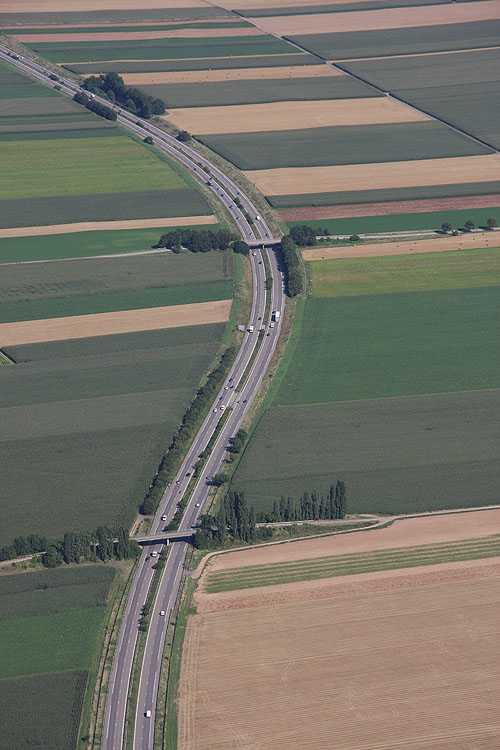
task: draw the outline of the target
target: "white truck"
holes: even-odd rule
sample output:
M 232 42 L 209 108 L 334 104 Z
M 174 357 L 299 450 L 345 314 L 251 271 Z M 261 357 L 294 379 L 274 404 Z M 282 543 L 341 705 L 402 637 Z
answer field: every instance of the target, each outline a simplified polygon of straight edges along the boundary
M 253 325 L 249 325 L 248 330 L 249 333 L 253 333 L 254 331 L 254 327 Z
M 273 311 L 272 316 L 272 317 L 276 322 L 279 321 L 280 317 L 280 310 Z

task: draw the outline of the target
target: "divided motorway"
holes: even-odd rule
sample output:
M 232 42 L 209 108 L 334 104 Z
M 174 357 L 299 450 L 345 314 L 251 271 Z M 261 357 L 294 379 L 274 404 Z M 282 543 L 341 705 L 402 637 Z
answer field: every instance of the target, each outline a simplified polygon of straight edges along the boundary
M 281 327 L 281 319 L 270 329 L 270 313 L 274 310 L 282 310 L 284 305 L 283 277 L 277 256 L 270 246 L 277 241 L 249 197 L 215 165 L 192 149 L 145 120 L 144 124 L 156 145 L 189 169 L 198 181 L 204 183 L 233 216 L 245 241 L 256 245 L 250 256 L 253 278 L 253 299 L 248 328 L 253 327 L 253 332 L 246 331 L 241 348 L 226 380 L 188 451 L 175 481 L 165 491 L 151 529 L 160 532 L 171 519 L 189 483 L 191 474 L 199 455 L 207 445 L 223 413 L 228 409 L 228 415 L 203 472 L 192 494 L 180 525 L 180 531 L 190 530 L 197 523 L 210 489 L 210 479 L 217 472 L 225 456 L 229 441 L 239 429 L 259 389 L 275 349 Z M 173 542 L 162 576 L 152 611 L 142 666 L 133 737 L 134 750 L 148 750 L 153 748 L 155 714 L 160 667 L 170 615 L 177 599 L 183 575 L 187 542 Z M 154 572 L 149 552 L 161 550 L 163 544 L 154 544 L 142 553 L 129 594 L 118 638 L 109 684 L 103 731 L 102 750 L 123 750 L 127 721 L 128 697 L 142 606 L 146 601 Z M 42 63 L 24 57 L 14 60 L 9 56 L 10 49 L 0 44 L 0 57 L 48 85 L 54 85 Z M 144 128 L 137 124 L 138 118 L 115 106 L 119 124 L 143 136 Z M 273 281 L 270 304 L 266 317 L 265 267 L 262 252 L 267 253 Z M 57 73 L 62 93 L 72 96 L 80 89 L 75 83 Z M 253 217 L 252 225 L 245 219 L 245 211 Z M 258 348 L 250 369 L 246 372 L 258 343 Z M 242 211 L 234 202 L 235 197 L 241 201 Z M 265 331 L 260 341 L 258 333 L 261 328 Z M 107 100 L 101 99 L 102 103 L 111 106 Z

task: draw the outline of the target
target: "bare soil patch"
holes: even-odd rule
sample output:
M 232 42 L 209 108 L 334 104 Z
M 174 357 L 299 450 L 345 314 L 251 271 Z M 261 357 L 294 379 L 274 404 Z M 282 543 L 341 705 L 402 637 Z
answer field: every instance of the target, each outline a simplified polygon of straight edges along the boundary
M 277 79 L 290 78 L 344 76 L 343 72 L 325 64 L 321 65 L 286 66 L 282 67 L 217 70 L 180 71 L 145 73 L 129 73 L 122 76 L 126 85 L 163 84 L 210 82 L 242 80 Z
M 105 231 L 176 226 L 186 226 L 210 224 L 216 224 L 218 219 L 214 216 L 192 216 L 188 217 L 181 217 L 158 219 L 130 220 L 104 222 L 81 222 L 70 224 L 65 224 L 11 228 L 0 229 L 0 238 L 5 238 L 21 236 L 36 236 L 56 234 L 62 234 L 87 231 Z
M 500 509 L 443 514 L 398 520 L 388 527 L 349 534 L 319 538 L 266 547 L 249 549 L 213 557 L 208 567 L 210 572 L 256 565 L 270 565 L 275 563 L 352 553 L 479 538 L 500 533 Z
M 84 338 L 96 336 L 204 324 L 226 322 L 229 318 L 232 300 L 216 301 L 114 312 L 0 324 L 0 347 L 59 340 Z
M 283 35 L 334 33 L 431 26 L 489 20 L 497 20 L 500 16 L 500 0 L 479 0 L 475 2 L 425 6 L 425 13 L 420 6 L 337 13 L 327 13 L 293 16 L 259 17 L 252 20 L 260 27 L 271 33 Z
M 173 38 L 191 38 L 257 36 L 262 35 L 262 30 L 255 28 L 192 28 L 146 31 L 101 32 L 46 34 L 39 34 L 35 37 L 37 42 L 75 42 L 147 40 Z M 20 43 L 33 44 L 33 35 L 18 34 L 10 35 Z
M 338 750 L 410 749 L 415 750 L 462 750 L 496 748 L 500 731 L 500 713 L 498 709 L 500 589 L 500 567 L 484 564 L 430 571 L 378 576 L 371 581 L 374 586 L 335 591 L 333 595 L 315 599 L 309 596 L 311 583 L 298 584 L 295 593 L 303 597 L 286 603 L 275 600 L 233 610 L 192 615 L 188 622 L 182 662 L 179 709 L 179 750 L 223 750 L 238 747 L 266 749 L 331 748 Z
M 494 232 L 482 232 L 475 234 L 469 234 L 456 237 L 438 237 L 431 239 L 418 239 L 407 241 L 396 241 L 341 247 L 321 247 L 311 248 L 303 251 L 304 260 L 310 261 L 341 258 L 376 257 L 395 255 L 401 255 L 487 248 L 497 248 L 500 244 L 500 233 Z
M 243 173 L 266 195 L 281 195 L 303 193 L 362 191 L 389 188 L 496 181 L 500 179 L 500 156 L 496 154 L 487 155 L 408 161 L 305 168 L 287 168 L 263 170 L 251 170 Z
M 323 219 L 330 218 L 340 218 L 418 213 L 430 211 L 453 210 L 471 208 L 496 207 L 500 204 L 500 194 L 490 195 L 472 196 L 457 198 L 386 202 L 378 203 L 366 203 L 346 205 L 284 209 L 276 211 L 281 220 L 289 221 Z
M 257 104 L 173 109 L 164 117 L 178 127 L 197 134 L 215 134 L 245 132 L 259 132 L 334 126 L 428 121 L 428 117 L 392 99 L 382 97 L 373 98 L 280 102 Z M 364 171 L 378 165 L 357 165 Z M 347 190 L 350 188 L 339 185 L 337 190 Z M 348 171 L 354 168 L 350 165 L 344 168 Z M 286 170 L 268 170 L 273 172 Z M 301 171 L 309 172 L 309 168 Z M 318 192 L 320 188 L 310 192 Z M 285 193 L 290 191 L 284 190 L 280 193 Z
M 225 0 L 218 5 L 227 9 L 245 9 L 247 10 L 259 8 L 264 8 L 268 9 L 286 7 L 307 7 L 311 5 L 330 5 L 345 4 L 346 0 L 323 0 L 319 2 L 316 0 Z M 365 0 L 368 2 L 374 2 L 377 0 Z

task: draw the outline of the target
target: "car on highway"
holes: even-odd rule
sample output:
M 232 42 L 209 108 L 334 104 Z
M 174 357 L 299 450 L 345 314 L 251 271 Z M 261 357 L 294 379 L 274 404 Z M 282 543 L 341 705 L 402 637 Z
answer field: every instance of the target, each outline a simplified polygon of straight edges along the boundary
M 195 507 L 200 507 L 200 503 L 197 503 L 196 502 Z
M 151 557 L 156 557 L 158 553 L 156 551 L 152 551 L 151 553 Z
M 226 385 L 224 388 L 225 390 L 229 390 L 229 386 Z
M 161 610 L 159 614 L 161 615 L 159 616 L 165 616 L 165 611 L 163 610 Z
M 220 410 L 223 411 L 224 411 L 226 407 L 224 406 L 226 405 L 221 405 Z
M 152 714 L 151 710 L 147 709 L 149 710 L 146 710 L 145 715 L 146 718 L 151 718 Z
M 180 480 L 176 480 L 176 482 L 175 482 L 177 485 L 180 484 Z
M 166 521 L 167 520 L 167 516 L 166 515 L 162 515 L 161 518 L 162 521 Z
M 213 411 L 215 413 L 217 413 L 218 409 L 216 408 L 214 408 Z
M 191 472 L 187 472 L 186 475 L 186 477 L 190 477 L 191 476 Z

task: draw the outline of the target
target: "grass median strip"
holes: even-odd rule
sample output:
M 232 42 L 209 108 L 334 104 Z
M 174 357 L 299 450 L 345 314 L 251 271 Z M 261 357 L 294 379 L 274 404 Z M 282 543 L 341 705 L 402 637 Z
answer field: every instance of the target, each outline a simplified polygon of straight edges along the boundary
M 206 589 L 208 593 L 288 583 L 384 570 L 388 570 L 491 557 L 500 556 L 500 534 L 480 540 L 475 539 L 462 542 L 453 542 L 386 550 L 370 553 L 351 554 L 291 562 L 278 563 L 271 566 L 255 566 L 208 574 Z

